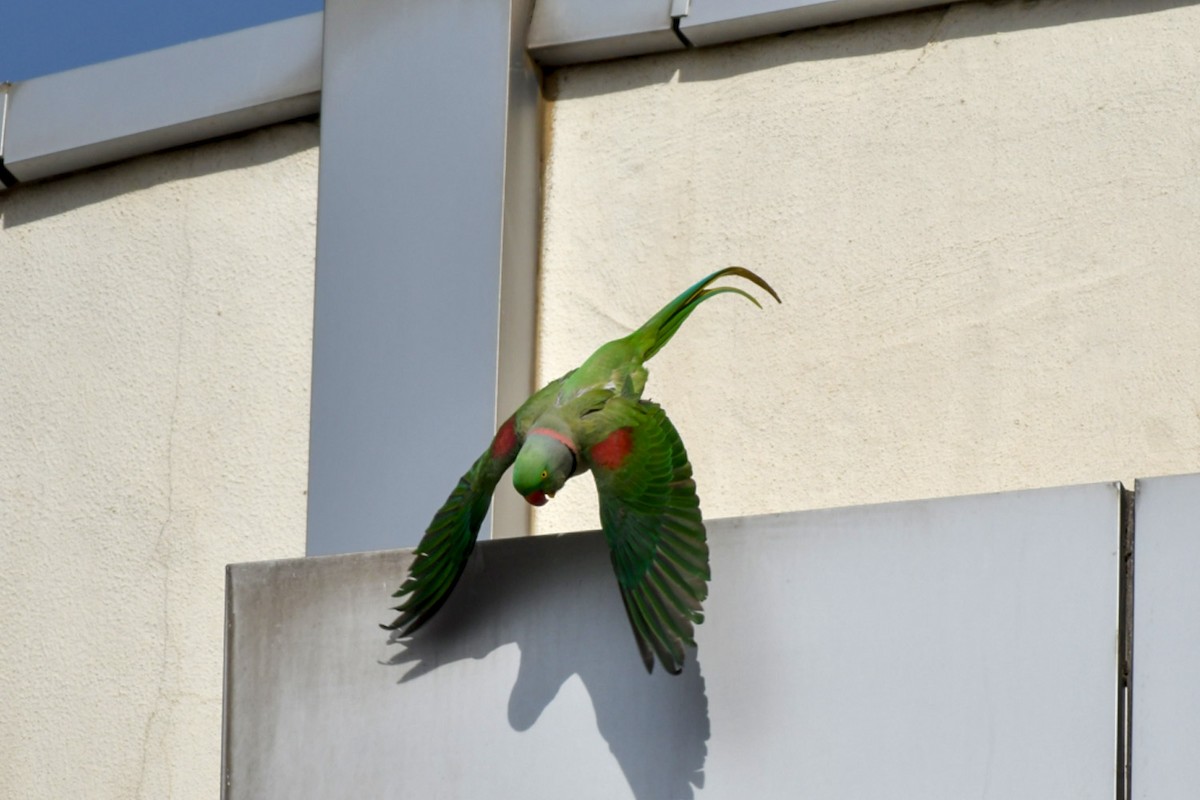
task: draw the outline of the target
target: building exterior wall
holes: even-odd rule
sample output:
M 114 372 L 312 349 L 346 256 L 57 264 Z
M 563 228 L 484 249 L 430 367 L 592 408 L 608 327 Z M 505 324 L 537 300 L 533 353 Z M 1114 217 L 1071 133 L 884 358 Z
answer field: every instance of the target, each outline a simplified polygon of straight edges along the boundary
M 563 69 L 550 74 L 538 374 L 543 383 L 579 363 L 598 343 L 626 333 L 697 277 L 732 262 L 754 268 L 778 287 L 785 304 L 759 311 L 736 298 L 720 298 L 701 310 L 652 364 L 648 395 L 666 406 L 689 446 L 707 516 L 719 517 L 1197 471 L 1200 460 L 1200 274 L 1192 267 L 1200 208 L 1196 147 L 1200 137 L 1200 5 L 1166 0 L 972 3 L 697 51 Z M 0 774 L 13 796 L 211 797 L 215 791 L 220 744 L 223 565 L 304 554 L 317 145 L 316 124 L 303 121 L 0 193 L 0 556 L 5 645 L 0 651 Z M 576 481 L 535 519 L 540 532 L 598 527 L 588 480 Z
M 224 567 L 228 563 L 304 554 L 317 154 L 316 123 L 287 123 L 247 135 L 138 159 L 0 193 L 0 530 L 0 604 L 5 610 L 0 658 L 0 773 L 5 797 L 213 797 L 218 791 L 221 733 Z
M 753 268 L 773 283 L 784 299 L 759 311 L 737 298 L 720 297 L 697 312 L 651 364 L 647 395 L 665 405 L 688 445 L 706 515 L 718 517 L 1192 472 L 1200 466 L 1200 273 L 1194 261 L 1199 231 L 1200 5 L 1164 0 L 1046 0 L 1042 2 L 969 3 L 714 48 L 561 69 L 548 77 L 548 149 L 540 302 L 539 379 L 550 380 L 581 361 L 598 343 L 623 335 L 699 276 L 731 263 Z M 541 532 L 598 527 L 590 480 L 575 481 L 536 517 Z

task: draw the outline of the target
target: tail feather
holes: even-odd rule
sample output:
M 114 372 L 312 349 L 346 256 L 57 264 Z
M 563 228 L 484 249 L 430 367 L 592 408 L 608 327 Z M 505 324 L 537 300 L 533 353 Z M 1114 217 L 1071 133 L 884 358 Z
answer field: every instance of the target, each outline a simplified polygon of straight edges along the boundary
M 723 277 L 733 275 L 747 279 L 769 293 L 778 302 L 782 302 L 774 289 L 763 279 L 751 271 L 742 267 L 732 266 L 715 272 L 696 283 L 669 303 L 629 337 L 643 352 L 642 361 L 648 360 L 666 344 L 687 318 L 704 300 L 723 293 L 733 293 L 743 296 L 761 308 L 760 304 L 753 296 L 738 288 L 732 287 L 707 288 L 711 283 Z

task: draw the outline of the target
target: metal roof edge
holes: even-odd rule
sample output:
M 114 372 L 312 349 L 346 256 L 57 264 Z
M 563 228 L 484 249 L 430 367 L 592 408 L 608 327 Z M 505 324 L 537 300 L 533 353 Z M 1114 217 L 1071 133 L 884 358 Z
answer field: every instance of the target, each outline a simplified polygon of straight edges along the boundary
M 680 20 L 680 30 L 694 46 L 701 47 L 769 35 L 903 12 L 929 7 L 948 5 L 958 0 L 693 0 L 690 13 Z
M 0 185 L 6 187 L 320 112 L 324 12 L 314 13 L 19 82 L 0 84 Z M 529 29 L 528 52 L 539 63 L 558 66 L 677 50 L 687 45 L 704 46 L 939 5 L 959 0 L 617 0 L 599 5 L 583 0 L 537 0 Z
M 700 47 L 928 7 L 947 5 L 960 0 L 691 0 L 687 2 L 664 0 L 618 0 L 600 5 L 588 0 L 537 0 L 528 47 L 532 58 L 548 66 L 558 66 L 680 49 L 684 40 L 691 46 Z
M 319 112 L 324 12 L 318 12 L 32 79 L 1 85 L 0 128 L 0 177 L 6 185 L 45 178 L 185 144 L 250 129 Z
M 610 0 L 604 3 L 584 2 L 580 0 L 536 0 L 527 41 L 527 49 L 534 60 L 544 65 L 561 65 L 618 58 L 681 49 L 685 46 L 674 31 L 670 0 Z

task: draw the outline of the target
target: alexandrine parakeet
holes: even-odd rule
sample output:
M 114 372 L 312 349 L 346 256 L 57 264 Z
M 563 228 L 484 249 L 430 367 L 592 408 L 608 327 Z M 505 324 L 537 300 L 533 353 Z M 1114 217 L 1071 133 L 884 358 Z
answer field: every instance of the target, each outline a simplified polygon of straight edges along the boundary
M 709 577 L 708 548 L 690 463 L 679 434 L 660 406 L 641 398 L 647 377 L 645 362 L 658 352 L 702 301 L 722 293 L 737 293 L 759 305 L 753 296 L 736 287 L 708 287 L 727 275 L 745 278 L 780 300 L 768 283 L 746 268 L 730 267 L 711 274 L 682 293 L 630 335 L 605 344 L 577 368 L 539 390 L 502 424 L 487 449 L 472 465 L 435 516 L 416 549 L 409 576 L 393 596 L 402 598 L 397 619 L 385 628 L 397 631 L 396 638 L 406 638 L 430 619 L 445 602 L 465 568 L 495 488 L 503 473 L 512 465 L 514 487 L 532 505 L 541 506 L 572 477 L 591 470 L 598 490 L 601 523 L 624 604 L 645 668 L 652 672 L 655 657 L 674 675 L 682 670 L 685 645 L 694 646 L 694 625 L 700 623 Z

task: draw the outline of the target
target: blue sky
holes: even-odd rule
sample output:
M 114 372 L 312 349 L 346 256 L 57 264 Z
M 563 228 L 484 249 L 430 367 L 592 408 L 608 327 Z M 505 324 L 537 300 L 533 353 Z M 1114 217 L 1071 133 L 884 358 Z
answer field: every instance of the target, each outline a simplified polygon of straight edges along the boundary
M 0 82 L 22 80 L 51 73 L 316 11 L 323 9 L 323 0 L 0 0 L 0 17 L 5 33 L 0 39 Z

